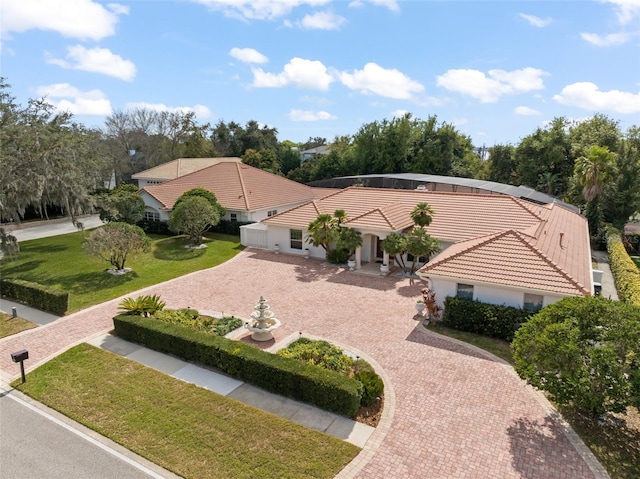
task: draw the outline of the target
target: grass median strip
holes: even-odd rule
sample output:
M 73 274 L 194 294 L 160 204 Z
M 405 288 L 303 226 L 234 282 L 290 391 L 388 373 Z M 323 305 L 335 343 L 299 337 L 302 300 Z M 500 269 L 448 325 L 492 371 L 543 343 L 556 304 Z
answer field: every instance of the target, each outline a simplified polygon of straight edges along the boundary
M 16 334 L 22 331 L 34 328 L 38 325 L 21 318 L 13 318 L 12 315 L 0 312 L 0 339 L 11 335 Z
M 13 384 L 23 392 L 163 467 L 186 478 L 320 478 L 332 478 L 361 450 L 353 445 L 176 379 L 111 353 L 82 343 L 28 374 L 26 384 Z
M 151 251 L 127 262 L 126 266 L 134 270 L 126 275 L 109 275 L 104 270 L 111 267 L 108 262 L 89 256 L 83 251 L 82 242 L 91 233 L 87 231 L 21 242 L 19 258 L 10 262 L 7 258 L 1 261 L 4 278 L 16 278 L 56 287 L 69 293 L 69 312 L 73 312 L 117 297 L 127 293 L 189 273 L 218 265 L 230 259 L 242 250 L 238 237 L 215 233 L 207 233 L 205 243 L 209 247 L 202 249 L 184 249 L 185 238 L 150 235 L 152 239 Z

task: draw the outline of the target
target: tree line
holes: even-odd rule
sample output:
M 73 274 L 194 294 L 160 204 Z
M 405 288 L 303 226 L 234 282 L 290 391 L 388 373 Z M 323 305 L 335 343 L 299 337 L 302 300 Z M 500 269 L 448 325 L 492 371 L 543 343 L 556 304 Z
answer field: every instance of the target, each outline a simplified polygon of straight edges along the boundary
M 245 163 L 302 183 L 341 176 L 381 173 L 422 173 L 484 179 L 508 184 L 529 186 L 585 208 L 594 226 L 605 220 L 619 225 L 640 208 L 640 127 L 632 126 L 623 132 L 618 121 L 601 114 L 581 122 L 572 122 L 565 118 L 557 118 L 514 144 L 498 144 L 488 148 L 474 146 L 470 138 L 458 131 L 453 124 L 438 121 L 435 115 L 420 120 L 410 114 L 363 124 L 355 134 L 339 136 L 330 141 L 321 137 L 310 138 L 305 142 L 279 141 L 277 129 L 252 120 L 243 125 L 236 122 L 199 123 L 193 112 L 159 112 L 141 108 L 112 112 L 101 128 L 88 128 L 76 122 L 70 113 L 58 113 L 43 99 L 29 100 L 26 107 L 16 104 L 5 79 L 0 80 L 0 122 L 2 173 L 0 181 L 0 214 L 2 221 L 22 219 L 28 209 L 44 217 L 53 205 L 73 216 L 90 208 L 94 199 L 92 193 L 114 180 L 116 185 L 130 182 L 133 174 L 181 157 L 233 156 L 242 158 Z M 300 152 L 321 145 L 330 145 L 330 152 L 301 163 Z M 593 147 L 601 148 L 597 154 Z

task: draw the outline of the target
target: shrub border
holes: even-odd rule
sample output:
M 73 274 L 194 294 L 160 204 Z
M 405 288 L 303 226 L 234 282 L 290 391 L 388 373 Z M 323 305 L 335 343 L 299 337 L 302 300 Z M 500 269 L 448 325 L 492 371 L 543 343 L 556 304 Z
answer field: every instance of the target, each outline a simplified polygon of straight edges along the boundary
M 214 367 L 229 375 L 274 393 L 314 405 L 326 410 L 349 417 L 353 417 L 360 407 L 362 392 L 361 383 L 336 372 L 316 367 L 294 359 L 280 357 L 244 343 L 190 329 L 173 324 L 132 315 L 119 315 L 113 318 L 116 334 L 123 339 L 141 344 L 156 351 L 171 354 L 185 360 Z
M 62 316 L 68 311 L 68 292 L 52 287 L 33 282 L 17 279 L 8 278 L 0 280 L 0 289 L 4 297 L 11 298 L 32 307 L 55 314 Z
M 621 301 L 640 306 L 640 271 L 627 252 L 622 241 L 621 231 L 610 225 L 606 229 L 607 248 L 611 270 L 618 296 Z

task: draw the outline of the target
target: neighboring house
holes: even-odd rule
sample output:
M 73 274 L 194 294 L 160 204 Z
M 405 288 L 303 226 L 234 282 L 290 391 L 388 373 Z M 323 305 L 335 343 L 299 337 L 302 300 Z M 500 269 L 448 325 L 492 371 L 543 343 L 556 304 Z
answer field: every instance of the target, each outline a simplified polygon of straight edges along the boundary
M 225 219 L 246 222 L 256 222 L 320 197 L 334 191 L 321 188 L 316 189 L 241 163 L 232 161 L 222 161 L 208 167 L 158 185 L 144 187 L 139 192 L 146 205 L 145 219 L 168 221 L 170 212 L 175 202 L 184 192 L 197 187 L 202 187 L 214 193 L 218 201 L 226 210 Z
M 322 156 L 327 155 L 331 152 L 331 145 L 324 145 L 306 150 L 300 151 L 301 159 L 301 164 L 308 160 L 318 155 Z
M 311 256 L 324 258 L 324 251 L 307 243 L 307 225 L 321 213 L 331 214 L 338 209 L 346 210 L 348 219 L 345 225 L 362 232 L 363 244 L 356 252 L 356 270 L 369 263 L 389 264 L 391 258 L 380 248 L 380 243 L 389 233 L 405 231 L 413 226 L 410 214 L 418 203 L 427 202 L 434 210 L 433 220 L 426 230 L 441 242 L 443 251 L 421 267 L 419 276 L 430 282 L 440 306 L 446 296 L 460 295 L 488 302 L 535 309 L 559 300 L 565 296 L 594 294 L 588 228 L 585 218 L 556 204 L 538 205 L 505 195 L 493 195 L 350 187 L 266 219 L 257 225 L 248 225 L 240 229 L 254 230 L 253 239 L 262 235 L 258 245 L 245 240 L 251 237 L 246 233 L 242 236 L 244 245 L 275 249 L 275 244 L 283 252 L 303 254 L 307 247 Z
M 161 184 L 174 179 L 185 175 L 211 166 L 221 162 L 242 162 L 241 158 L 235 157 L 217 157 L 215 158 L 180 158 L 157 166 L 132 175 L 132 179 L 137 180 L 139 188 Z

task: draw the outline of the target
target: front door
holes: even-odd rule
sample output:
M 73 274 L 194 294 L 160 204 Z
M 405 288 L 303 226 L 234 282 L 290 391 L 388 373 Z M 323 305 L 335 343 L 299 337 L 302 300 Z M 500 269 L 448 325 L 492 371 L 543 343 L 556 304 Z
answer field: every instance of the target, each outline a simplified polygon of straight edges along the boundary
M 376 259 L 382 260 L 383 258 L 383 251 L 381 245 L 382 242 L 378 236 L 376 236 Z

